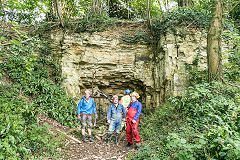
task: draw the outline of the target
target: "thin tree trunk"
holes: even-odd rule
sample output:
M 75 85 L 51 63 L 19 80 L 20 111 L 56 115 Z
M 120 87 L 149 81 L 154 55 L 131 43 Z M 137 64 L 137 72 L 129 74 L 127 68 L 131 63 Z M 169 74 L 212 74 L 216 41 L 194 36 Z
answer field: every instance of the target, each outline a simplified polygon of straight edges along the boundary
M 221 81 L 223 80 L 222 65 L 221 43 L 221 40 L 222 42 L 221 36 L 223 28 L 223 5 L 222 0 L 216 0 L 215 2 L 215 6 L 213 9 L 213 15 L 210 21 L 209 29 L 207 37 L 207 50 L 208 70 L 208 78 L 209 82 L 214 80 Z
M 163 10 L 162 5 L 162 1 L 161 0 L 157 0 L 159 6 L 161 10 L 162 12 Z
M 108 2 L 108 15 L 110 12 L 110 0 L 108 0 L 107 4 Z
M 58 0 L 54 0 L 56 10 L 58 19 L 59 19 L 61 26 L 64 27 L 64 22 L 62 18 L 62 13 L 59 5 L 59 1 Z
M 129 10 L 130 6 L 129 8 L 129 0 L 127 0 L 127 6 L 128 10 L 127 8 L 128 15 L 128 19 L 130 19 L 130 15 Z
M 102 13 L 102 3 L 104 3 L 100 0 L 93 0 L 92 5 L 92 7 L 94 15 L 101 15 Z
M 3 18 L 0 18 L 1 21 L 4 21 L 5 19 L 5 12 L 4 12 L 2 0 L 0 0 L 0 13 L 4 14 L 1 16 Z
M 103 10 L 105 2 L 104 0 L 100 2 L 100 15 L 103 15 Z
M 168 0 L 165 0 L 165 6 L 167 10 L 168 8 Z
M 149 29 L 151 25 L 151 19 L 150 18 L 151 14 L 150 16 L 151 4 L 151 0 L 147 0 L 147 21 Z
M 96 12 L 96 0 L 93 0 L 92 3 L 92 10 L 95 15 Z
M 3 5 L 2 0 L 0 0 L 0 10 L 2 13 L 3 9 Z
M 192 7 L 194 3 L 193 2 L 192 0 L 178 0 L 178 6 L 183 7 Z
M 51 21 L 55 18 L 54 11 L 54 6 L 52 1 L 50 1 L 49 4 L 50 8 L 49 6 L 49 11 L 46 15 L 46 17 L 47 21 Z

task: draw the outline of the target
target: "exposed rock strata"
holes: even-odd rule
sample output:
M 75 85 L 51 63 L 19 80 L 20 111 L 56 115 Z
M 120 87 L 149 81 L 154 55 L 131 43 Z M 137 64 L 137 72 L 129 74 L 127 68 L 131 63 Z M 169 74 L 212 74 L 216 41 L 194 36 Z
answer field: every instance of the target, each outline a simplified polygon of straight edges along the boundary
M 60 30 L 50 33 L 53 40 L 52 47 L 55 48 L 56 54 L 61 54 L 62 75 L 66 77 L 62 85 L 66 89 L 67 93 L 75 97 L 80 97 L 86 88 L 91 88 L 96 86 L 107 94 L 123 94 L 125 89 L 129 88 L 131 91 L 136 90 L 140 92 L 141 100 L 144 105 L 158 107 L 169 95 L 179 96 L 188 84 L 188 72 L 186 71 L 185 64 L 192 64 L 198 54 L 199 60 L 198 66 L 203 69 L 207 67 L 206 50 L 207 41 L 206 40 L 206 32 L 199 30 L 195 30 L 191 29 L 185 30 L 185 35 L 179 33 L 173 34 L 171 31 L 164 36 L 162 35 L 155 52 L 153 51 L 153 47 L 143 41 L 135 44 L 129 44 L 123 41 L 120 37 L 124 35 L 128 30 L 135 29 L 136 25 L 128 27 L 117 27 L 114 29 L 103 32 L 85 33 L 78 33 L 64 32 Z

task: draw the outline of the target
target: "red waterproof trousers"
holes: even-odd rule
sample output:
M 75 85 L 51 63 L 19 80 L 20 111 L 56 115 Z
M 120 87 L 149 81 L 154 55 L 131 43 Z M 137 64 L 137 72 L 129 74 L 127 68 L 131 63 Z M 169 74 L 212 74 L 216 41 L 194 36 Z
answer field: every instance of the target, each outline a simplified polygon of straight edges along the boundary
M 126 132 L 127 136 L 127 140 L 130 144 L 134 144 L 133 143 L 132 139 L 135 139 L 136 143 L 140 144 L 142 143 L 140 138 L 139 133 L 137 130 L 138 123 L 139 121 L 139 117 L 136 122 L 137 123 L 132 123 L 132 121 L 134 117 L 133 115 L 136 114 L 136 110 L 135 108 L 131 108 L 131 106 L 128 112 L 127 125 Z

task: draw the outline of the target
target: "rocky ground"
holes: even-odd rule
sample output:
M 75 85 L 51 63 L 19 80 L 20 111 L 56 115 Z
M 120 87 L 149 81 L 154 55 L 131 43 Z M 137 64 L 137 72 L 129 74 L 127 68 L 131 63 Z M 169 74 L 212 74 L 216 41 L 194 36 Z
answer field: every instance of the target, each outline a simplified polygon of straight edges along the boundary
M 80 134 L 80 131 L 77 129 L 71 129 L 64 126 L 52 119 L 43 115 L 39 115 L 40 124 L 47 123 L 52 127 L 50 130 L 53 134 L 56 134 L 61 133 L 66 135 L 65 144 L 65 148 L 60 150 L 63 153 L 68 160 L 95 160 L 99 159 L 104 160 L 125 160 L 130 152 L 134 152 L 136 151 L 136 147 L 126 148 L 125 146 L 127 142 L 126 141 L 126 135 L 122 134 L 121 139 L 118 146 L 115 145 L 113 141 L 115 137 L 112 137 L 112 142 L 108 147 L 105 142 L 106 136 L 101 137 L 97 136 L 94 137 L 95 142 L 90 142 L 89 140 L 85 143 L 80 139 L 78 139 L 71 134 L 74 133 L 74 132 Z

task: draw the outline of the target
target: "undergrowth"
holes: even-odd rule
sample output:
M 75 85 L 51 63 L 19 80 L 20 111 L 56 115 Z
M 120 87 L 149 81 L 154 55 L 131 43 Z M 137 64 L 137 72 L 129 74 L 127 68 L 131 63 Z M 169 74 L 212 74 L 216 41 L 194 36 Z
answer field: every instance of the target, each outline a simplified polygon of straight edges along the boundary
M 150 115 L 145 115 L 140 129 L 140 133 L 143 140 L 143 144 L 140 150 L 134 155 L 132 155 L 131 159 L 238 159 L 240 156 L 240 137 L 239 133 L 240 123 L 240 88 L 225 85 L 215 82 L 210 84 L 206 83 L 198 84 L 188 89 L 180 98 L 171 98 L 167 104 L 156 110 L 154 114 Z
M 40 159 L 46 157 L 59 157 L 59 153 L 55 150 L 61 146 L 62 140 L 49 133 L 47 125 L 39 126 L 37 115 L 40 113 L 44 113 L 63 124 L 70 127 L 74 127 L 74 122 L 75 104 L 72 98 L 67 96 L 64 90 L 60 86 L 62 78 L 60 69 L 53 61 L 48 58 L 50 56 L 51 52 L 46 42 L 35 37 L 31 37 L 26 33 L 20 30 L 19 26 L 14 24 L 9 25 L 8 30 L 0 30 L 2 37 L 0 37 L 1 42 L 0 51 L 0 117 L 0 159 Z

